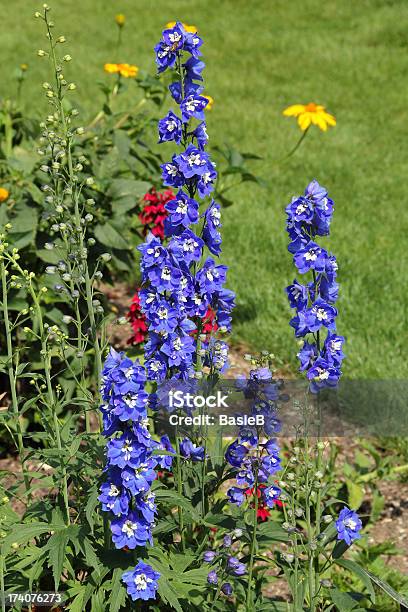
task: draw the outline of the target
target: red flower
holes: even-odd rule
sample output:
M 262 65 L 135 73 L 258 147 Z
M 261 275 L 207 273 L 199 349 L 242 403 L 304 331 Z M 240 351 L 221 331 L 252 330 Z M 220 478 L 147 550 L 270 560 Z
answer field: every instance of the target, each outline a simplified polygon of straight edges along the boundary
M 266 485 L 262 484 L 259 484 L 255 492 L 255 487 L 245 489 L 245 495 L 248 497 L 254 497 L 256 492 L 258 498 L 257 518 L 262 522 L 267 520 L 271 514 L 269 508 L 264 502 L 262 498 L 262 489 L 266 488 Z M 283 505 L 281 501 L 277 500 L 274 504 L 281 508 Z M 251 503 L 251 507 L 255 507 L 255 503 L 253 500 Z
M 257 512 L 257 518 L 258 518 L 263 522 L 267 520 L 270 515 L 271 514 L 269 509 L 265 506 L 260 506 L 262 507 L 258 507 Z
M 150 191 L 144 195 L 143 200 L 145 204 L 142 211 L 139 216 L 143 226 L 143 234 L 145 235 L 150 231 L 162 240 L 164 239 L 164 221 L 168 214 L 165 208 L 165 204 L 169 201 L 175 198 L 174 194 L 171 190 L 167 190 L 162 193 L 156 191 L 156 190 L 153 186 Z
M 148 329 L 146 321 L 146 316 L 141 312 L 140 303 L 139 293 L 139 289 L 138 289 L 132 300 L 132 303 L 129 310 L 127 314 L 127 318 L 131 325 L 133 332 L 132 336 L 127 340 L 128 344 L 137 345 L 142 344 L 145 340 L 147 333 Z

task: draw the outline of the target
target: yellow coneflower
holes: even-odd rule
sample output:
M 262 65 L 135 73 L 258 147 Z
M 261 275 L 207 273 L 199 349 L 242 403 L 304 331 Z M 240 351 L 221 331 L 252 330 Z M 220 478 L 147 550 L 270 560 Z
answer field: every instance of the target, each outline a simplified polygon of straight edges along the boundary
M 115 20 L 116 24 L 120 27 L 123 27 L 125 24 L 126 19 L 124 14 L 118 14 L 115 16 Z
M 283 111 L 283 115 L 288 116 L 293 116 L 298 118 L 298 125 L 304 132 L 312 124 L 316 125 L 323 131 L 327 131 L 328 126 L 336 126 L 336 120 L 334 116 L 326 112 L 326 110 L 324 106 L 314 103 L 310 103 L 306 105 L 298 104 L 290 106 Z
M 109 63 L 105 63 L 107 64 L 104 64 L 104 71 L 111 74 L 119 72 L 118 64 Z
M 112 74 L 119 73 L 122 77 L 127 78 L 133 78 L 137 76 L 139 69 L 137 66 L 126 63 L 115 64 L 111 63 L 106 63 L 104 67 L 105 72 Z
M 126 64 L 118 64 L 119 68 L 119 72 L 122 77 L 127 78 L 132 78 L 136 77 L 140 69 L 136 66 L 125 63 Z
M 0 187 L 0 203 L 4 202 L 5 201 L 9 198 L 10 193 L 9 192 L 6 188 Z

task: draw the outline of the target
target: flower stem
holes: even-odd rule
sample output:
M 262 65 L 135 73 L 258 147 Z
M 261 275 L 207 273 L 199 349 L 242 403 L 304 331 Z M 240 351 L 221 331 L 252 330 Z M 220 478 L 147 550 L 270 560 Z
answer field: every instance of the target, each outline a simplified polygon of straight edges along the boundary
M 180 438 L 177 430 L 176 435 L 176 439 L 177 461 L 177 484 L 178 494 L 182 495 L 183 493 L 182 468 L 181 464 L 180 447 Z M 181 547 L 183 552 L 185 552 L 184 531 L 184 523 L 183 508 L 180 506 L 178 506 L 179 528 L 181 540 Z
M 256 455 L 257 459 L 256 462 L 255 477 L 254 490 L 255 494 L 254 507 L 253 530 L 250 553 L 250 557 L 248 575 L 248 585 L 246 601 L 246 608 L 247 612 L 252 612 L 253 608 L 252 603 L 252 583 L 254 564 L 254 559 L 257 541 L 257 527 L 258 523 L 257 519 L 258 505 L 258 483 L 259 461 L 259 440 L 258 438 Z
M 0 264 L 2 288 L 2 308 L 3 312 L 6 337 L 9 382 L 10 386 L 12 407 L 16 425 L 17 433 L 17 441 L 19 457 L 21 464 L 25 488 L 29 502 L 31 498 L 29 476 L 25 465 L 25 453 L 23 437 L 19 412 L 19 407 L 16 389 L 17 382 L 14 369 L 13 360 L 13 352 L 11 331 L 8 308 L 7 281 L 6 274 L 6 269 L 3 257 L 0 256 Z
M 6 612 L 5 597 L 5 588 L 4 577 L 5 559 L 3 554 L 1 552 L 0 557 L 0 591 L 2 603 L 2 612 Z

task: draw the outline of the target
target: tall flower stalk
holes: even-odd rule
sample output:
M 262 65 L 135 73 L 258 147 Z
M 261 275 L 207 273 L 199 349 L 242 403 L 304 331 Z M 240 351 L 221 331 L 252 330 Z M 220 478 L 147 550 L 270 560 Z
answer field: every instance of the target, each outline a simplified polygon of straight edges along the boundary
M 294 264 L 301 275 L 308 274 L 312 277 L 308 284 L 301 284 L 296 279 L 286 289 L 291 308 L 295 309 L 296 314 L 290 322 L 297 338 L 306 338 L 298 355 L 300 363 L 300 371 L 304 371 L 310 383 L 310 390 L 314 393 L 325 387 L 336 387 L 341 375 L 341 366 L 344 355 L 342 349 L 345 337 L 336 334 L 336 320 L 338 312 L 334 305 L 338 298 L 339 285 L 336 281 L 338 267 L 336 258 L 316 242 L 317 236 L 328 236 L 335 203 L 328 197 L 326 189 L 320 186 L 317 181 L 312 181 L 307 187 L 303 196 L 295 197 L 286 208 L 287 218 L 287 231 L 291 240 L 288 249 L 293 255 Z
M 72 127 L 78 112 L 74 107 L 67 110 L 65 98 L 76 89 L 76 85 L 67 81 L 63 72 L 72 59 L 69 54 L 60 55 L 57 49 L 66 43 L 65 36 L 55 37 L 53 33 L 54 24 L 49 17 L 50 8 L 44 4 L 43 14 L 38 12 L 34 15 L 44 22 L 49 45 L 49 51 L 39 50 L 37 55 L 49 57 L 53 72 L 54 85 L 44 81 L 43 86 L 52 112 L 41 125 L 42 129 L 41 146 L 39 153 L 44 159 L 41 169 L 48 177 L 48 181 L 42 188 L 45 194 L 46 215 L 52 221 L 51 228 L 54 240 L 45 247 L 54 251 L 59 259 L 58 265 L 46 268 L 48 273 L 59 277 L 53 289 L 65 296 L 72 309 L 75 316 L 66 318 L 74 335 L 72 339 L 76 346 L 78 359 L 82 359 L 85 352 L 92 346 L 94 358 L 95 379 L 99 379 L 102 367 L 102 354 L 100 332 L 101 316 L 103 308 L 95 297 L 95 286 L 102 276 L 101 270 L 111 255 L 103 254 L 92 267 L 89 258 L 89 249 L 96 241 L 87 236 L 87 226 L 93 221 L 92 209 L 94 202 L 92 198 L 86 198 L 85 193 L 94 183 L 93 177 L 86 175 L 84 170 L 88 162 L 84 156 L 76 153 L 76 139 L 85 130 L 81 127 Z M 86 430 L 90 433 L 90 412 L 85 410 Z M 86 393 L 88 400 L 93 401 L 91 394 Z
M 202 40 L 196 33 L 187 33 L 179 22 L 174 27 L 164 30 L 161 40 L 155 48 L 159 73 L 169 68 L 174 70 L 175 79 L 168 88 L 179 109 L 179 115 L 171 111 L 158 124 L 160 142 L 174 141 L 182 150 L 162 167 L 164 185 L 178 188 L 176 196 L 165 204 L 167 214 L 164 226 L 164 241 L 150 233 L 141 247 L 142 288 L 139 293 L 141 308 L 146 317 L 148 332 L 143 365 L 111 350 L 103 371 L 102 386 L 104 434 L 109 438 L 107 446 L 107 480 L 102 484 L 100 499 L 104 510 L 110 513 L 112 538 L 116 548 L 152 545 L 152 529 L 156 508 L 150 487 L 156 476 L 155 467 L 170 469 L 176 454 L 177 489 L 180 496 L 183 492 L 183 463 L 201 461 L 205 466 L 205 449 L 187 438 L 176 437 L 176 450 L 164 435 L 159 441 L 153 440 L 148 428 L 150 411 L 175 381 L 188 384 L 190 379 L 201 379 L 206 373 L 214 379 L 228 367 L 227 345 L 205 329 L 203 320 L 210 309 L 213 314 L 212 330 L 226 331 L 230 329 L 234 294 L 224 288 L 227 266 L 217 265 L 212 257 L 203 258 L 206 247 L 214 257 L 221 253 L 220 206 L 213 201 L 201 212 L 198 198 L 203 199 L 212 192 L 217 174 L 205 148 L 208 139 L 204 118 L 204 110 L 209 101 L 200 94 L 204 63 L 200 60 Z M 148 589 L 150 566 L 138 578 L 138 586 L 135 592 L 127 581 L 129 572 L 123 578 L 133 599 L 146 599 L 156 595 Z M 185 544 L 183 509 L 178 508 L 181 551 Z M 146 393 L 147 382 L 156 392 Z M 195 225 L 200 228 L 196 233 L 190 228 Z M 160 455 L 159 449 L 166 451 L 166 455 Z

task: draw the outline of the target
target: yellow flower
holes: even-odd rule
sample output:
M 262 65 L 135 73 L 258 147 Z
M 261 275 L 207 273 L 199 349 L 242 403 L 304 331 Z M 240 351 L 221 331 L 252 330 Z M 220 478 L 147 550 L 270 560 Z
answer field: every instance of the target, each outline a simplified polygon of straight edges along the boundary
M 193 25 L 189 25 L 185 23 L 182 22 L 182 25 L 185 31 L 189 33 L 195 33 L 199 30 Z M 165 27 L 167 29 L 169 29 L 174 28 L 177 22 L 175 21 L 171 21 L 173 22 L 168 22 Z
M 120 27 L 123 27 L 125 24 L 126 19 L 124 14 L 118 14 L 115 16 L 115 20 L 116 24 Z
M 108 63 L 107 62 L 104 66 L 105 73 L 106 72 L 111 74 L 119 72 L 119 69 L 118 64 Z
M 127 78 L 132 78 L 136 77 L 140 69 L 136 66 L 125 63 L 126 64 L 118 64 L 119 72 L 122 77 Z
M 328 126 L 336 126 L 336 120 L 334 116 L 326 112 L 325 107 L 314 103 L 310 103 L 305 105 L 298 104 L 290 106 L 283 111 L 283 115 L 288 116 L 293 116 L 298 118 L 298 124 L 304 132 L 311 124 L 317 125 L 322 131 L 327 131 Z
M 211 96 L 207 95 L 206 95 L 201 96 L 208 100 L 208 103 L 206 107 L 205 106 L 206 110 L 211 110 L 214 104 L 214 100 Z
M 108 63 L 104 65 L 104 69 L 106 72 L 111 74 L 120 73 L 121 76 L 125 78 L 132 78 L 137 76 L 139 69 L 137 66 L 125 63 L 117 64 Z
M 20 66 L 21 71 L 23 71 L 24 72 L 28 70 L 28 64 L 24 63 L 23 62 Z
M 7 200 L 9 196 L 9 192 L 6 188 L 0 187 L 0 203 L 1 203 Z

